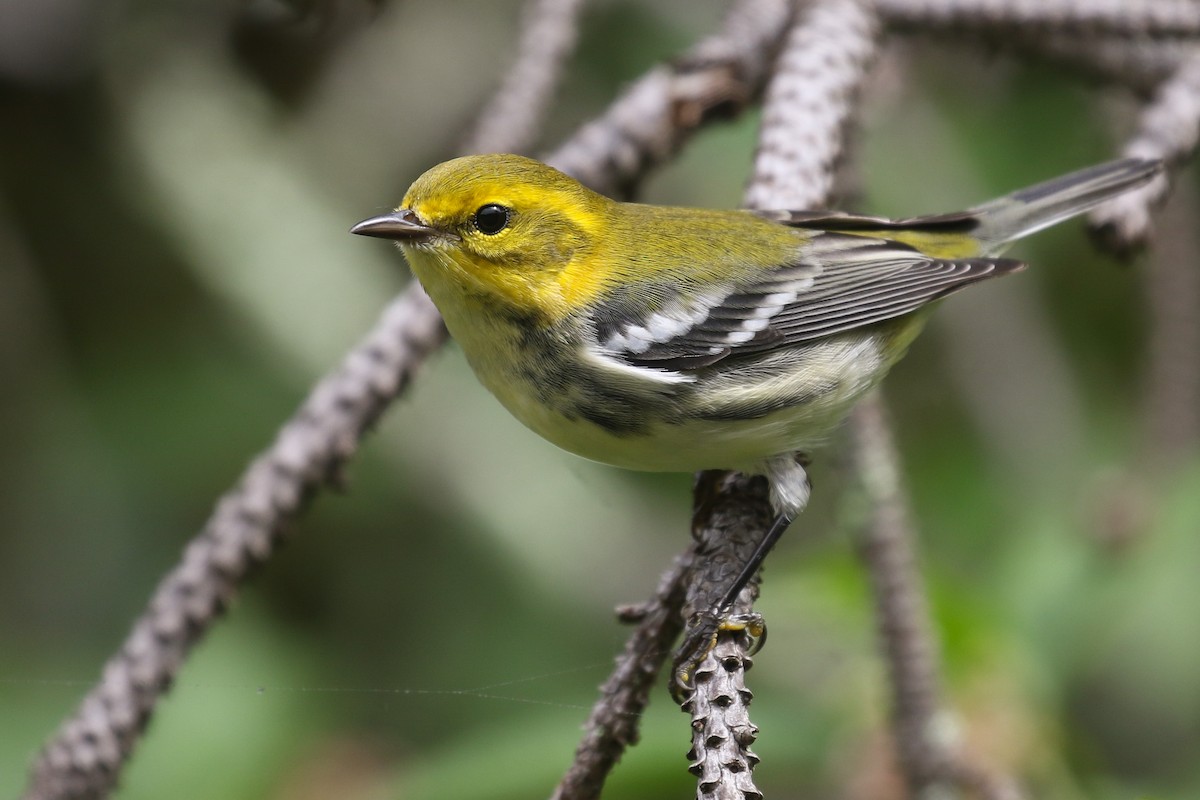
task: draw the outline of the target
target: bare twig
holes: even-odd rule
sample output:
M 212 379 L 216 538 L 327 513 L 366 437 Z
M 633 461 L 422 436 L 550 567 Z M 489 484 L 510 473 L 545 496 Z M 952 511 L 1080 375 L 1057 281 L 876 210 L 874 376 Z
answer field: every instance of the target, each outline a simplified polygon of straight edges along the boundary
M 898 460 L 881 397 L 875 393 L 856 407 L 850 424 L 852 462 L 868 503 L 868 517 L 860 544 L 862 556 L 871 573 L 877 623 L 882 646 L 888 662 L 897 745 L 912 790 L 923 789 L 940 777 L 928 767 L 936 760 L 929 753 L 943 746 L 936 736 L 939 684 L 936 647 L 928 621 L 928 611 L 916 566 L 909 507 L 899 471 Z
M 1195 48 L 1189 40 L 1169 40 L 1111 35 L 1100 37 L 1052 33 L 1043 35 L 1025 35 L 998 40 L 997 45 L 1013 45 L 1018 51 L 1073 70 L 1088 78 L 1102 83 L 1123 86 L 1142 96 L 1150 96 L 1164 80 L 1174 73 L 1183 59 Z
M 791 12 L 789 0 L 741 0 L 730 9 L 721 31 L 692 48 L 681 59 L 650 71 L 631 86 L 601 117 L 586 125 L 545 160 L 598 191 L 615 196 L 627 195 L 648 170 L 665 162 L 700 125 L 739 113 L 760 93 L 771 60 Z
M 26 800 L 103 797 L 111 790 L 162 694 L 166 691 L 193 646 L 216 621 L 250 570 L 270 557 L 287 524 L 296 517 L 315 490 L 338 481 L 340 466 L 354 454 L 361 435 L 405 387 L 427 356 L 447 338 L 441 320 L 423 291 L 415 285 L 390 305 L 371 333 L 344 359 L 339 368 L 321 381 L 281 431 L 272 446 L 251 463 L 235 488 L 221 499 L 202 532 L 188 544 L 181 562 L 161 582 L 118 653 L 106 665 L 101 680 L 45 746 L 34 767 Z
M 891 24 L 907 29 L 946 29 L 997 32 L 1007 29 L 1026 35 L 1042 32 L 1064 32 L 1087 35 L 1111 34 L 1153 36 L 1194 36 L 1200 32 L 1200 6 L 1189 0 L 874 0 L 879 12 Z
M 1157 235 L 1139 270 L 1147 323 L 1139 432 L 1140 439 L 1127 467 L 1103 474 L 1095 487 L 1091 531 L 1110 552 L 1121 553 L 1154 529 L 1156 510 L 1155 495 L 1159 485 L 1172 485 L 1173 474 L 1200 450 L 1200 320 L 1200 242 L 1194 224 L 1200 216 L 1200 202 L 1189 181 L 1181 182 L 1159 212 L 1162 233 Z
M 816 3 L 794 28 L 777 64 L 764 104 L 764 116 L 752 175 L 743 202 L 749 208 L 818 208 L 828 205 L 854 102 L 875 55 L 879 31 L 877 19 L 863 3 Z
M 745 194 L 745 205 L 760 208 L 816 208 L 828 202 L 835 167 L 854 108 L 854 101 L 875 56 L 879 29 L 875 15 L 858 0 L 821 0 L 808 8 L 792 27 L 768 89 L 754 172 Z M 744 672 L 749 663 L 746 638 L 738 633 L 721 632 L 716 646 L 696 668 L 695 686 L 683 708 L 692 715 L 693 746 L 689 754 L 698 782 L 697 797 L 760 797 L 750 773 L 758 759 L 749 749 L 756 731 L 746 711 L 752 693 L 745 687 Z M 727 473 L 702 473 L 697 482 L 695 536 L 708 554 L 700 564 L 689 605 L 694 611 L 714 607 L 710 588 L 728 586 L 731 564 L 742 564 L 768 530 L 771 516 L 765 481 Z M 734 613 L 749 612 L 758 588 L 754 583 L 743 592 Z
M 505 153 L 523 151 L 534 144 L 540 122 L 562 74 L 564 65 L 574 48 L 578 33 L 578 21 L 584 0 L 534 0 L 526 4 L 522 14 L 517 61 L 509 70 L 478 118 L 489 121 L 475 128 L 460 150 L 465 154 L 491 152 Z
M 1153 99 L 1141 112 L 1136 133 L 1123 148 L 1123 154 L 1131 157 L 1160 158 L 1176 169 L 1191 155 L 1200 140 L 1200 48 L 1194 48 L 1180 64 L 1171 77 L 1160 86 Z M 1150 235 L 1152 210 L 1164 200 L 1170 188 L 1169 175 L 1165 171 L 1143 187 L 1123 194 L 1096 208 L 1089 216 L 1089 222 L 1102 243 L 1119 252 L 1124 252 L 1141 246 Z
M 1171 470 L 1200 449 L 1200 284 L 1200 245 L 1195 226 L 1200 216 L 1200 199 L 1193 187 L 1182 184 L 1162 209 L 1163 228 L 1171 233 L 1158 238 L 1146 262 L 1143 284 L 1150 328 L 1147 340 L 1147 370 L 1143 418 L 1146 426 L 1143 460 L 1156 471 Z
M 625 618 L 638 623 L 617 660 L 616 667 L 601 688 L 601 694 L 585 724 L 585 736 L 577 747 L 574 760 L 552 796 L 553 800 L 585 800 L 599 797 L 606 778 L 626 748 L 636 743 L 639 736 L 638 725 L 641 713 L 649 703 L 649 694 L 671 644 L 679 634 L 683 626 L 680 610 L 683 606 L 685 580 L 693 568 L 697 549 L 693 547 L 684 552 L 663 576 L 653 599 L 633 611 L 627 611 Z
M 869 510 L 859 549 L 869 572 L 874 598 L 878 631 L 887 665 L 892 697 L 893 731 L 902 771 L 913 797 L 932 796 L 947 789 L 970 789 L 986 800 L 1014 800 L 1022 795 L 1011 780 L 990 774 L 967 760 L 958 745 L 950 712 L 941 706 L 937 646 L 930 627 L 928 610 L 916 563 L 915 538 L 897 454 L 881 396 L 877 392 L 859 404 L 851 418 L 851 457 L 865 494 Z

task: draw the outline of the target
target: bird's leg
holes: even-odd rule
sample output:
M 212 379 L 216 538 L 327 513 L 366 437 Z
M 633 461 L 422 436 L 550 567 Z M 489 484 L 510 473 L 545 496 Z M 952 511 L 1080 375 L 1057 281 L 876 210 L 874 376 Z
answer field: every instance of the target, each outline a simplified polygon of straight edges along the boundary
M 757 652 L 766 640 L 766 627 L 761 615 L 757 613 L 732 614 L 733 609 L 742 591 L 754 578 L 767 556 L 794 519 L 807 503 L 810 487 L 802 455 L 790 455 L 769 461 L 766 468 L 771 487 L 771 503 L 778 511 L 771 525 L 750 556 L 743 563 L 734 579 L 723 593 L 719 602 L 708 609 L 696 613 L 689 620 L 685 637 L 674 658 L 675 678 L 671 689 L 678 699 L 681 691 L 690 688 L 695 670 L 715 645 L 719 633 L 723 631 L 744 632 L 750 638 L 749 655 Z
M 690 688 L 695 669 L 714 647 L 719 633 L 723 631 L 744 632 L 750 637 L 749 655 L 758 652 L 766 638 L 766 626 L 761 614 L 754 612 L 739 614 L 731 613 L 740 593 L 754 577 L 767 555 L 793 520 L 793 515 L 779 514 L 751 556 L 741 567 L 739 572 L 718 603 L 708 609 L 696 613 L 689 619 L 685 637 L 674 657 L 676 688 Z
M 762 565 L 766 557 L 793 520 L 795 516 L 787 513 L 781 513 L 775 517 L 771 526 L 750 557 L 742 566 L 740 571 L 723 596 L 721 602 L 713 609 L 717 615 L 728 615 L 742 590 L 749 584 Z

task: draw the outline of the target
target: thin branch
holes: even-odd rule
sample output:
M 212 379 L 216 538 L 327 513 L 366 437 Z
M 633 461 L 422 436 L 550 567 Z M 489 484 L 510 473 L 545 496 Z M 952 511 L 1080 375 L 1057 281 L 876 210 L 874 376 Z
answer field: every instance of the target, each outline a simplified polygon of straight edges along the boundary
M 900 763 L 909 790 L 913 797 L 933 796 L 948 790 L 973 790 L 986 800 L 1015 800 L 1022 795 L 1011 780 L 988 773 L 965 758 L 953 734 L 954 722 L 941 700 L 937 644 L 933 636 L 915 552 L 915 535 L 897 454 L 882 397 L 877 392 L 858 404 L 851 418 L 851 458 L 870 508 L 860 543 L 860 553 L 868 569 L 875 602 L 876 619 L 892 693 L 893 732 Z
M 700 125 L 739 114 L 759 94 L 767 76 L 767 70 L 792 11 L 789 0 L 740 0 L 731 7 L 719 32 L 697 44 L 676 61 L 649 71 L 613 102 L 602 116 L 587 124 L 545 160 L 599 192 L 615 196 L 627 195 L 649 170 L 667 161 Z
M 221 498 L 201 533 L 188 544 L 181 561 L 160 583 L 118 653 L 109 660 L 98 683 L 45 746 L 35 764 L 25 800 L 104 797 L 112 790 L 161 696 L 166 692 L 190 651 L 223 612 L 250 570 L 270 557 L 288 525 L 304 508 L 306 500 L 321 487 L 338 484 L 340 467 L 355 454 L 360 437 L 407 384 L 430 353 L 445 341 L 446 332 L 428 297 L 415 285 L 387 308 L 378 324 L 333 373 L 321 380 L 269 448 L 251 463 L 234 489 Z
M 878 20 L 865 4 L 854 0 L 822 0 L 811 5 L 792 27 L 768 88 L 753 175 L 745 192 L 745 205 L 758 208 L 816 208 L 828 202 L 834 171 L 858 94 L 876 54 L 879 32 Z M 693 718 L 692 770 L 698 777 L 697 798 L 762 797 L 753 783 L 752 769 L 759 759 L 748 749 L 757 732 L 746 710 L 752 695 L 745 685 L 745 670 L 750 664 L 747 638 L 738 632 L 720 632 L 716 646 L 695 669 L 695 686 L 683 707 Z M 723 588 L 766 533 L 772 517 L 765 480 L 720 472 L 701 474 L 697 480 L 694 536 L 705 552 L 688 599 L 691 611 L 713 608 L 712 587 Z M 759 588 L 753 582 L 742 594 L 733 613 L 749 612 Z
M 763 121 L 754 162 L 754 171 L 743 198 L 745 207 L 764 209 L 805 209 L 826 207 L 830 202 L 834 176 L 845 145 L 847 129 L 859 91 L 876 56 L 879 36 L 879 21 L 864 2 L 823 2 L 814 4 L 794 28 L 779 59 L 764 102 Z
M 1183 463 L 1200 449 L 1200 276 L 1200 243 L 1195 224 L 1200 217 L 1200 199 L 1192 185 L 1181 185 L 1162 210 L 1163 229 L 1171 234 L 1158 237 L 1147 259 L 1143 283 L 1149 328 L 1147 347 L 1144 410 L 1145 430 L 1142 460 L 1156 472 L 1168 471 Z
M 578 23 L 584 0 L 534 0 L 525 5 L 521 18 L 518 60 L 509 70 L 480 115 L 480 119 L 489 121 L 484 125 L 478 125 L 460 149 L 463 154 L 492 152 L 501 153 L 524 151 L 535 143 L 539 126 L 561 77 L 565 63 L 574 49 L 578 36 Z
M 1161 84 L 1152 101 L 1144 107 L 1139 117 L 1137 131 L 1124 147 L 1122 153 L 1129 157 L 1160 158 L 1176 169 L 1191 156 L 1200 140 L 1200 48 L 1193 48 L 1168 80 Z M 1101 242 L 1117 252 L 1126 252 L 1144 244 L 1152 230 L 1151 218 L 1153 209 L 1163 202 L 1170 188 L 1169 175 L 1164 172 L 1145 186 L 1119 196 L 1096 208 L 1089 216 L 1089 223 Z
M 888 23 L 906 29 L 925 30 L 938 28 L 956 30 L 999 32 L 1007 29 L 1027 35 L 1039 32 L 1062 32 L 1086 35 L 1110 34 L 1171 37 L 1194 36 L 1200 33 L 1200 6 L 1189 0 L 875 0 L 876 7 Z
M 1123 86 L 1142 96 L 1150 97 L 1163 81 L 1175 73 L 1181 63 L 1194 49 L 1194 44 L 1186 40 L 1172 40 L 1110 35 L 1101 37 L 1054 33 L 1005 37 L 995 43 L 1001 46 L 1011 45 L 1020 52 L 1072 70 L 1099 83 Z
M 685 581 L 693 569 L 697 549 L 693 547 L 684 552 L 663 576 L 653 598 L 646 604 L 622 612 L 622 619 L 638 624 L 616 661 L 616 667 L 602 686 L 600 696 L 584 726 L 585 736 L 577 747 L 573 761 L 552 796 L 552 800 L 583 800 L 599 797 L 605 780 L 626 748 L 638 742 L 641 713 L 648 704 L 650 691 L 656 682 L 662 663 L 683 626 L 680 610 L 683 606 Z

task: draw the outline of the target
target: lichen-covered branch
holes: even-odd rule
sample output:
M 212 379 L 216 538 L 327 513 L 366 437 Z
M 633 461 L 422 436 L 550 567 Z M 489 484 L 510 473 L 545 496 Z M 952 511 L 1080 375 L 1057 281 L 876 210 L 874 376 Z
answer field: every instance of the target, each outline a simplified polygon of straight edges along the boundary
M 843 152 L 847 129 L 860 88 L 875 58 L 880 33 L 878 19 L 865 2 L 819 2 L 812 5 L 792 31 L 779 58 L 764 103 L 763 119 L 753 171 L 744 196 L 745 207 L 764 209 L 804 209 L 828 206 L 837 164 Z

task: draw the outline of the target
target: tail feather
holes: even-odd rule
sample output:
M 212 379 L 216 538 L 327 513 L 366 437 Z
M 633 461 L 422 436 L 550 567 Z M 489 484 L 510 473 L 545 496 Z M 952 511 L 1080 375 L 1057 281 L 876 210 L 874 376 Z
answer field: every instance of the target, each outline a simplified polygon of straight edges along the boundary
M 1131 158 L 1101 164 L 1034 185 L 976 207 L 970 211 L 978 220 L 978 227 L 973 233 L 983 244 L 984 253 L 995 254 L 1010 242 L 1087 211 L 1110 198 L 1147 183 L 1162 171 L 1162 161 Z

